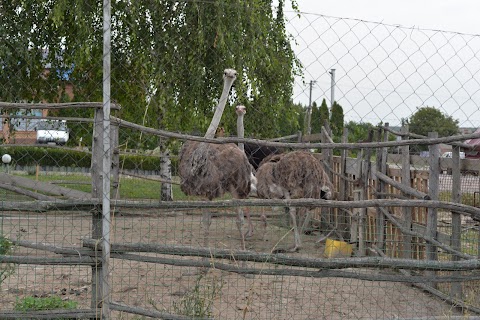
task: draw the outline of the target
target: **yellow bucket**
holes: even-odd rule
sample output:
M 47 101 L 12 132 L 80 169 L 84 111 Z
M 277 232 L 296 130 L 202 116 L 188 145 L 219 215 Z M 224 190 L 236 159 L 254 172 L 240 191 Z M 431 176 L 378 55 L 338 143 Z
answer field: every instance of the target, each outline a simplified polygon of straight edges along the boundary
M 324 257 L 327 258 L 337 258 L 350 257 L 352 253 L 352 245 L 345 242 L 344 241 L 334 240 L 327 238 L 326 241 L 324 252 Z

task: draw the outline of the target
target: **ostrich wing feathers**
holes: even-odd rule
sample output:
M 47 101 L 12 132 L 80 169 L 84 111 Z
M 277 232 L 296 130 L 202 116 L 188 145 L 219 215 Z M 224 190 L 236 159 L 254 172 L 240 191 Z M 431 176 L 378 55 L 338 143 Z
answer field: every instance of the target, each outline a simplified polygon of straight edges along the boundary
M 235 144 L 225 144 L 223 145 L 200 142 L 188 141 L 183 146 L 180 153 L 180 157 L 179 174 L 181 178 L 181 189 L 185 194 L 189 195 L 206 197 L 211 200 L 223 196 L 227 191 L 245 198 L 250 192 L 250 184 L 251 168 L 245 155 Z

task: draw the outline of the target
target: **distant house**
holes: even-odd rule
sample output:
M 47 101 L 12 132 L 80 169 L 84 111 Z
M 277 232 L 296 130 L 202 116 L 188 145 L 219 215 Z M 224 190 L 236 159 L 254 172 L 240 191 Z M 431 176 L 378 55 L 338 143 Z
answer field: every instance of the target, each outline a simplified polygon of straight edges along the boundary
M 36 125 L 39 119 L 18 118 L 17 116 L 27 116 L 44 117 L 48 116 L 48 109 L 33 109 L 29 110 L 23 109 L 19 109 L 13 114 L 5 111 L 1 111 L 3 117 L 0 123 L 0 138 L 3 144 L 23 144 L 30 145 L 36 143 Z M 73 69 L 70 69 L 60 75 L 57 69 L 57 74 L 65 83 L 64 89 L 59 87 L 58 98 L 54 101 L 48 101 L 49 102 L 59 102 L 62 96 L 67 96 L 71 101 L 74 96 L 72 83 L 68 80 Z M 48 77 L 51 72 L 51 64 L 46 62 L 42 77 L 44 78 Z M 49 50 L 43 50 L 43 56 L 45 60 Z M 14 117 L 7 117 L 9 116 L 16 116 Z
M 27 145 L 36 143 L 36 131 L 35 133 L 36 124 L 39 120 L 38 119 L 16 118 L 9 118 L 7 117 L 2 119 L 0 126 L 1 137 L 4 144 L 27 144 Z M 47 110 L 34 109 L 30 110 L 20 109 L 13 115 L 18 116 L 26 115 L 30 116 L 43 117 L 47 116 Z M 3 113 L 4 116 L 12 115 L 12 114 Z

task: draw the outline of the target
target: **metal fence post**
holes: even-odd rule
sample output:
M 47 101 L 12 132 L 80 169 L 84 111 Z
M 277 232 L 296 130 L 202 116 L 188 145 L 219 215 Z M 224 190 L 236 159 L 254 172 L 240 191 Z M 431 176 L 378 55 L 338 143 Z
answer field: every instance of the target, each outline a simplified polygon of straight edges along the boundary
M 102 249 L 102 257 L 103 269 L 101 281 L 102 283 L 101 289 L 102 295 L 102 319 L 110 319 L 110 284 L 109 280 L 110 262 L 110 229 L 111 225 L 110 210 L 110 191 L 112 154 L 111 153 L 110 109 L 111 99 L 110 91 L 111 65 L 111 5 L 110 0 L 104 0 L 103 3 L 103 122 L 103 142 L 104 150 L 102 166 L 103 171 L 102 218 L 102 239 L 101 243 Z

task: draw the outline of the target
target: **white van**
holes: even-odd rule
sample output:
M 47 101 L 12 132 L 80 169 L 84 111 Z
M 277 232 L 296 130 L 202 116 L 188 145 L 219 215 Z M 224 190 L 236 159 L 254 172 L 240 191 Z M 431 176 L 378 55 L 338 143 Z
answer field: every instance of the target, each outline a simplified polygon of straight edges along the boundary
M 452 158 L 452 152 L 446 152 L 442 154 L 442 158 Z M 465 152 L 459 152 L 460 158 L 461 159 L 465 159 Z
M 43 144 L 50 143 L 54 143 L 60 145 L 65 145 L 69 138 L 69 130 L 67 127 L 66 120 L 41 120 L 36 125 L 36 139 L 37 143 Z

